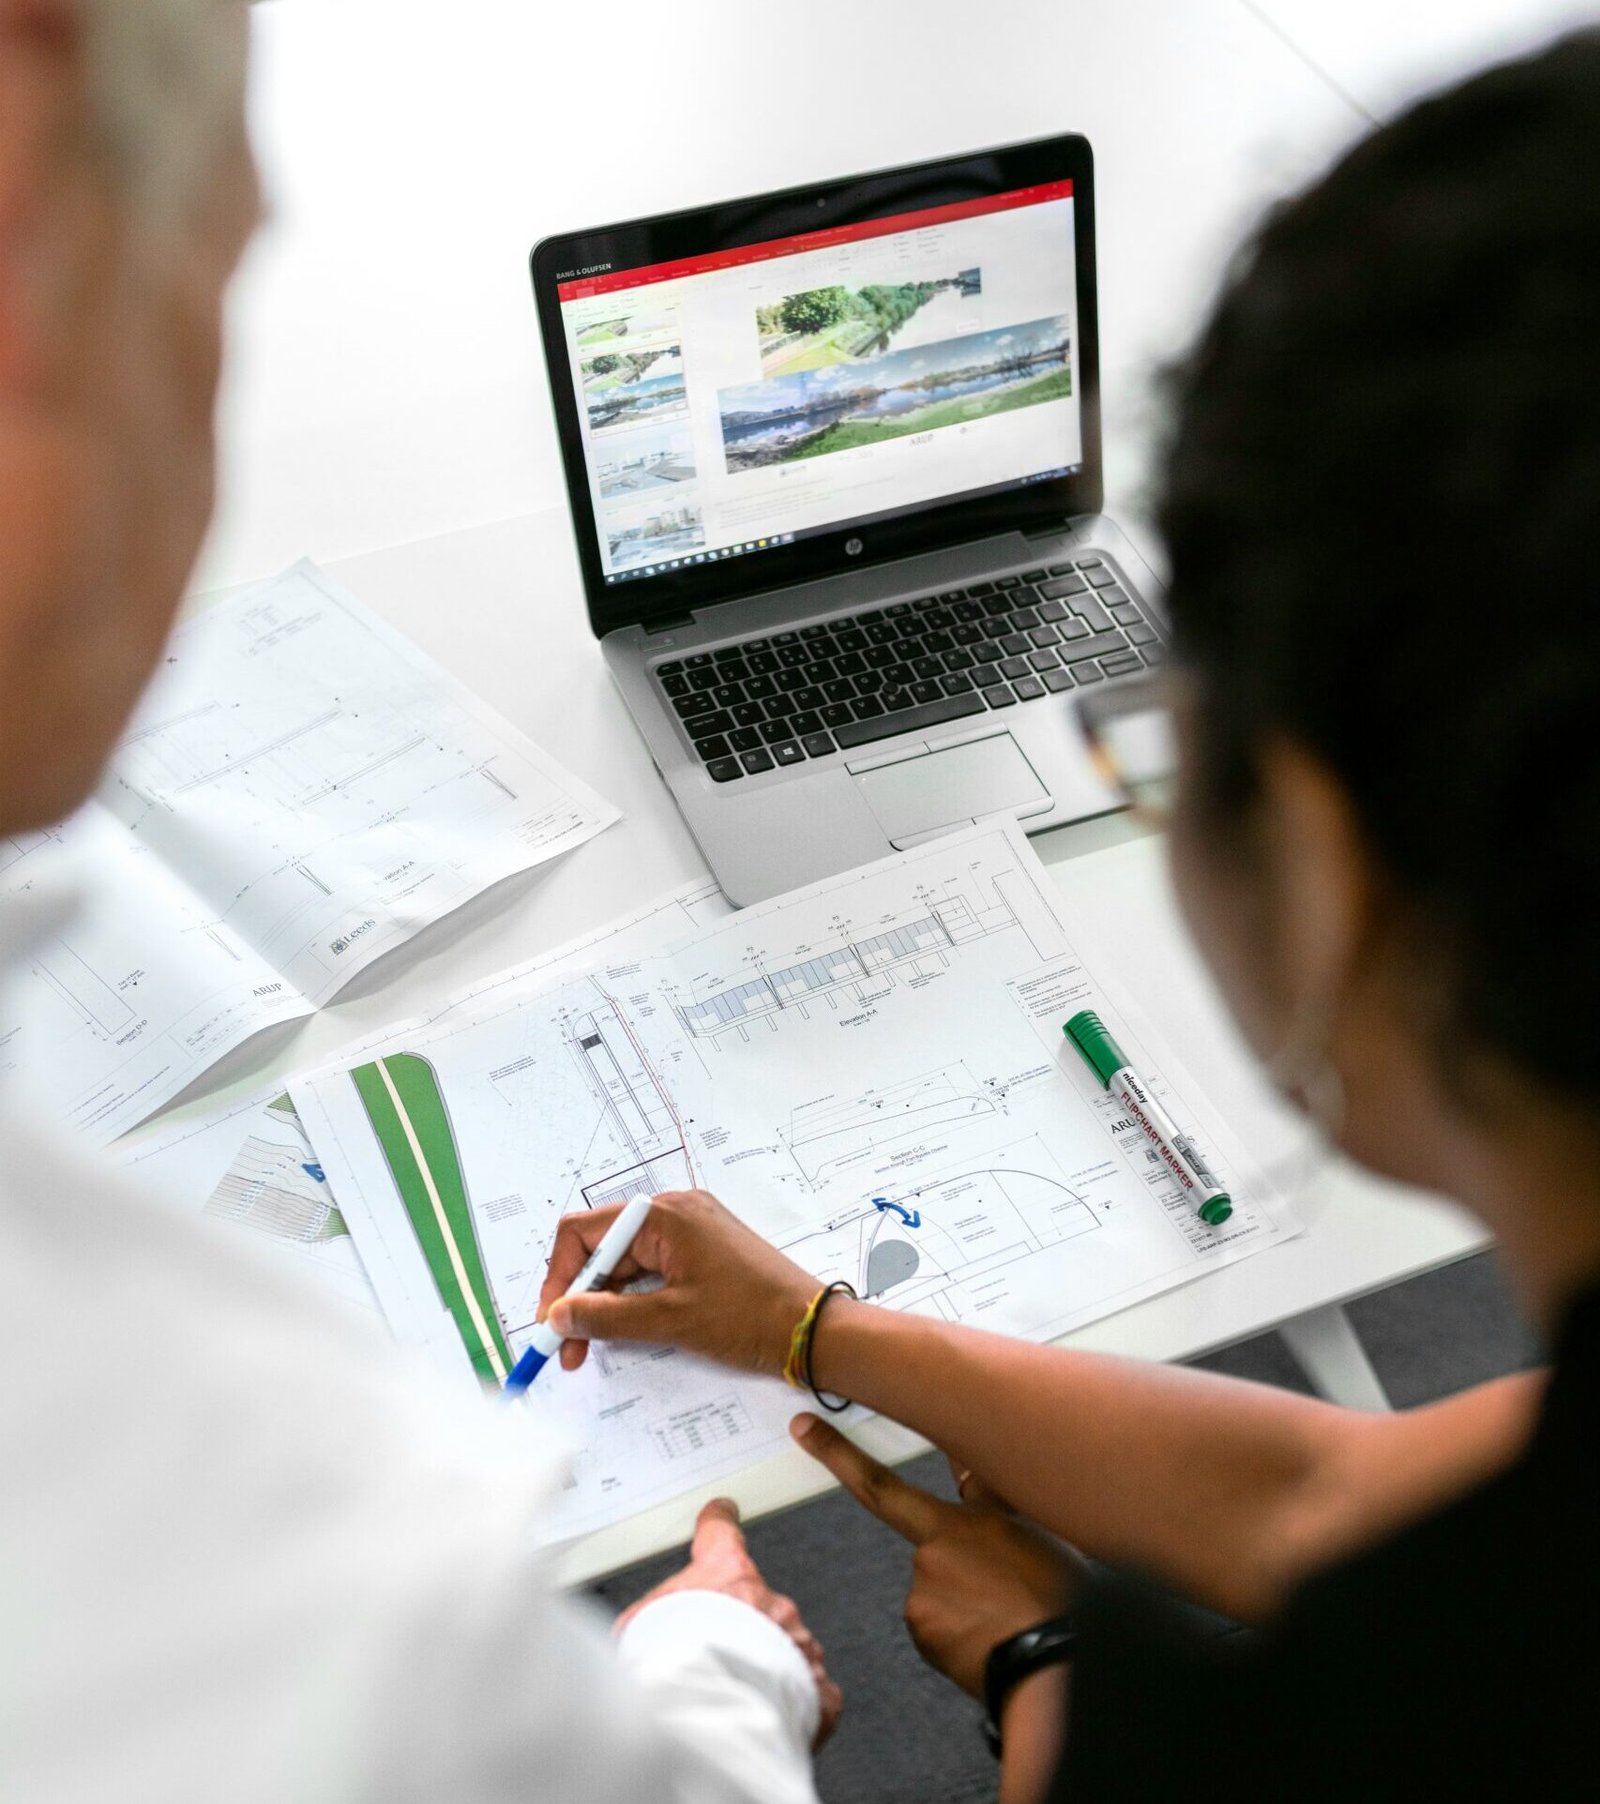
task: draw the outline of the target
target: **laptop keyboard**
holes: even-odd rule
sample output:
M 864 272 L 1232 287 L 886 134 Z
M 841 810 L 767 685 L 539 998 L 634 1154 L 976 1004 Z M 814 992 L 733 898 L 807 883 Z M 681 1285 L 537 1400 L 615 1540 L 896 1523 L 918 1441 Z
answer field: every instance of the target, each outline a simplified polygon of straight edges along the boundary
M 729 782 L 961 719 L 980 716 L 1137 672 L 1162 662 L 1165 647 L 1140 603 L 1102 558 L 1091 556 L 986 581 L 659 663 L 652 670 L 713 781 Z

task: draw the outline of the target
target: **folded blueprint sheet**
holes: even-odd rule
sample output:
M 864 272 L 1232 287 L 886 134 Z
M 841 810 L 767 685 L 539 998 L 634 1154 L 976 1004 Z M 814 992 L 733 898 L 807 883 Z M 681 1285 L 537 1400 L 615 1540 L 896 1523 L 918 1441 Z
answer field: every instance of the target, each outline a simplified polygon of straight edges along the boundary
M 360 1312 L 382 1320 L 380 1304 L 283 1081 L 225 1099 L 203 1098 L 122 1139 L 109 1154 L 131 1177 L 171 1206 L 251 1230 L 303 1278 Z M 447 1000 L 439 1016 L 475 1008 L 505 1009 L 519 997 L 571 978 L 598 962 L 637 957 L 658 950 L 732 913 L 714 882 L 705 880 L 668 892 L 633 912 L 473 985 Z M 406 1040 L 422 1035 L 436 1017 L 425 1017 L 350 1045 L 346 1061 L 385 1050 L 397 1033 Z
M 1056 889 L 1017 828 L 976 828 L 712 923 L 664 954 L 608 963 L 544 990 L 516 989 L 409 1030 L 291 1089 L 306 1130 L 395 1333 L 412 1344 L 453 1350 L 465 1382 L 502 1379 L 531 1330 L 553 1229 L 562 1213 L 686 1185 L 706 1186 L 823 1281 L 842 1277 L 878 1303 L 1043 1340 L 1272 1244 L 1295 1229 L 1259 1172 L 1110 974 L 1084 968 Z M 659 1348 L 601 1347 L 578 1375 L 551 1368 L 527 1396 L 531 1426 L 579 1448 L 569 1484 L 544 1530 L 552 1539 L 599 1527 L 767 1455 L 782 1441 L 794 1393 Z M 1198 1221 L 1141 1135 L 1063 1040 L 1061 1023 L 1081 1006 L 1095 1006 L 1175 1116 L 1195 1129 L 1237 1202 L 1220 1231 Z
M 307 562 L 265 585 L 207 608 L 178 626 L 157 677 L 91 802 L 60 829 L 0 842 L 0 894 L 50 882 L 76 882 L 85 901 L 57 936 L 38 945 L 26 975 L 0 999 L 0 1069 L 13 1070 L 44 1106 L 102 1145 L 129 1128 L 258 1029 L 310 1013 L 364 966 L 495 882 L 580 845 L 619 817 L 609 805 Z

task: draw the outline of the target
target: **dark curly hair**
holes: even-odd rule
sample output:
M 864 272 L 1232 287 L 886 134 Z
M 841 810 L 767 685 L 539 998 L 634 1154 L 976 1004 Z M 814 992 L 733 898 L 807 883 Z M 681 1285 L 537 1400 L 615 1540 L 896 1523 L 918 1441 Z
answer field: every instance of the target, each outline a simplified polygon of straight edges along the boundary
M 1158 512 L 1172 563 L 1171 607 L 1180 657 L 1200 680 L 1201 801 L 1224 820 L 1247 817 L 1263 741 L 1282 733 L 1318 754 L 1345 785 L 1371 844 L 1442 962 L 1450 1042 L 1490 1052 L 1585 1104 L 1600 1105 L 1600 951 L 1595 922 L 1600 841 L 1600 33 L 1586 31 L 1427 100 L 1362 142 L 1311 190 L 1274 214 L 1238 264 L 1195 351 L 1173 378 L 1177 405 Z

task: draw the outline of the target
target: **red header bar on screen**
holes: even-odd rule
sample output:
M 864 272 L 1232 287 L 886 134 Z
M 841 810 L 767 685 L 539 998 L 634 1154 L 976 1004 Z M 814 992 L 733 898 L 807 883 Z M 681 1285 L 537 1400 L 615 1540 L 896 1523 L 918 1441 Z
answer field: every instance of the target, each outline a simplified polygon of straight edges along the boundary
M 630 269 L 599 273 L 558 284 L 558 299 L 564 303 L 721 269 L 954 222 L 959 220 L 1071 198 L 1074 187 L 1070 180 L 1020 189 L 974 201 L 950 204 L 713 253 Z

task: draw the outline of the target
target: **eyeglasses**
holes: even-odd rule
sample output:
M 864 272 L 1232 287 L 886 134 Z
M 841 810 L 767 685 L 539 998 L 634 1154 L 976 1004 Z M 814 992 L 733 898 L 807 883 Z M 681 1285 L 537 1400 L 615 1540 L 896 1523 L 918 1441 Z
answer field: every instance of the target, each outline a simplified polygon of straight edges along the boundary
M 1169 672 L 1163 671 L 1080 695 L 1077 709 L 1093 762 L 1103 781 L 1140 820 L 1156 828 L 1164 827 L 1170 817 L 1176 782 L 1177 748 L 1175 717 L 1179 679 Z

